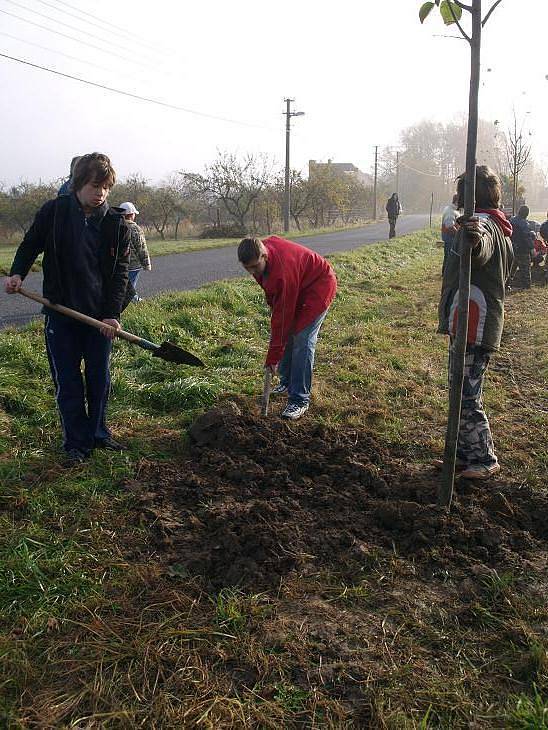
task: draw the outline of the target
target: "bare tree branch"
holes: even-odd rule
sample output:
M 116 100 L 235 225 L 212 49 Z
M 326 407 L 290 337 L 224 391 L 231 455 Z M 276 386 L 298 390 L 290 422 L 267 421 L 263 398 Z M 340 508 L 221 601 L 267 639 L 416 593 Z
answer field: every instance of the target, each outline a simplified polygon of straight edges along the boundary
M 464 30 L 456 16 L 452 5 L 449 1 L 448 6 L 449 8 L 454 21 L 459 29 L 465 40 L 470 44 L 471 44 L 471 39 L 468 35 Z M 459 5 L 460 7 L 460 3 L 456 3 Z
M 490 16 L 498 5 L 503 1 L 501 0 L 496 0 L 496 1 L 491 7 L 486 15 L 482 21 L 482 28 L 486 23 Z
M 472 8 L 472 7 L 463 3 L 459 0 L 454 0 L 452 1 L 462 9 L 471 12 Z

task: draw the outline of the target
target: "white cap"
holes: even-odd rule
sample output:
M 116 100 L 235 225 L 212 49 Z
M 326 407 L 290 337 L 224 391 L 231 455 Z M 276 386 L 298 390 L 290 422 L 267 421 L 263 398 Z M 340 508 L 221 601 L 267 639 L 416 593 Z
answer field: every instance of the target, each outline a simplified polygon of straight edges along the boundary
M 140 213 L 139 212 L 133 203 L 129 202 L 124 202 L 118 207 L 124 211 L 124 214 L 134 214 L 138 215 Z

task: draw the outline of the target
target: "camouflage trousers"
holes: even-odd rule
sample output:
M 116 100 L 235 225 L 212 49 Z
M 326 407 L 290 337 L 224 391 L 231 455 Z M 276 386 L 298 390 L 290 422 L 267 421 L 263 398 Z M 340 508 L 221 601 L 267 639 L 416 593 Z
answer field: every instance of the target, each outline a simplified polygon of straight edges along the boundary
M 490 466 L 497 463 L 490 427 L 483 405 L 482 397 L 483 393 L 483 380 L 489 364 L 490 354 L 482 348 L 469 344 L 466 349 L 462 402 L 457 449 L 457 460 L 467 465 L 483 465 Z M 451 369 L 453 356 L 453 339 L 449 348 L 449 383 L 451 383 Z

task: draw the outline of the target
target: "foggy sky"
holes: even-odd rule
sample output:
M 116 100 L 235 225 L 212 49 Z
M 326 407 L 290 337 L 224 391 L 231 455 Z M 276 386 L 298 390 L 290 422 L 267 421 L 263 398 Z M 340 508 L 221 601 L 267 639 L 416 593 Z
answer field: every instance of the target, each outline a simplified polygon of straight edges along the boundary
M 23 180 L 50 180 L 65 175 L 71 156 L 95 150 L 109 154 L 120 177 L 139 171 L 154 183 L 179 169 L 199 171 L 218 151 L 265 153 L 283 165 L 285 145 L 283 97 L 296 97 L 294 108 L 307 114 L 292 121 L 292 167 L 305 169 L 309 159 L 351 161 L 366 172 L 371 168 L 374 145 L 398 144 L 400 130 L 421 120 L 448 121 L 463 115 L 467 109 L 470 52 L 465 41 L 438 36 L 458 35 L 434 14 L 421 26 L 418 20 L 419 0 L 398 0 L 379 2 L 283 0 L 269 6 L 246 0 L 182 3 L 164 0 L 149 3 L 67 0 L 72 7 L 49 0 L 58 10 L 33 0 L 0 0 L 0 9 L 81 40 L 77 41 L 48 32 L 0 12 L 0 52 L 72 75 L 179 106 L 255 126 L 210 119 L 141 102 L 0 58 L 1 119 L 0 182 L 8 185 Z M 542 0 L 503 0 L 485 27 L 480 115 L 508 127 L 514 105 L 519 116 L 526 115 L 535 159 L 548 164 L 548 142 L 545 135 L 548 101 L 548 63 L 545 59 L 543 33 L 548 25 L 548 4 Z M 70 58 L 43 49 L 49 48 L 74 57 Z M 493 0 L 483 0 L 487 9 Z

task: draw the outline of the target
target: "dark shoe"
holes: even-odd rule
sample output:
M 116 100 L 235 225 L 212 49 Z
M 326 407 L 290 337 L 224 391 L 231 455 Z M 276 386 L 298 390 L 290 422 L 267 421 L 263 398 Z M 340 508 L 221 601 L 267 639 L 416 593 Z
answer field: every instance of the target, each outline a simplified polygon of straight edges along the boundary
M 271 395 L 275 395 L 286 394 L 288 391 L 288 387 L 284 384 L 281 383 L 277 385 L 271 390 Z
M 67 467 L 75 466 L 83 463 L 89 458 L 89 454 L 83 452 L 78 449 L 74 448 L 66 451 L 65 456 L 63 460 L 63 465 Z
M 109 437 L 102 439 L 95 439 L 95 448 L 121 452 L 126 450 L 126 447 L 111 437 Z

